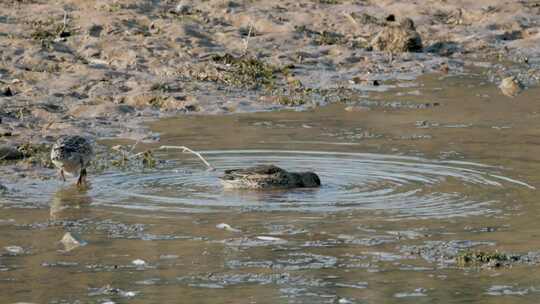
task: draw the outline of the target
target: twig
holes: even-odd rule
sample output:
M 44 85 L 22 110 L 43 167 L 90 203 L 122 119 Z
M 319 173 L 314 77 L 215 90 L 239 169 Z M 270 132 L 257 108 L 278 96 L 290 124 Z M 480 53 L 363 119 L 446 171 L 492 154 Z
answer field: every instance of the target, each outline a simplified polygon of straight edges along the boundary
M 9 154 L 9 152 L 4 155 L 0 157 L 0 161 L 5 159 L 5 157 L 6 159 Z
M 60 34 L 66 30 L 67 26 L 67 21 L 68 23 L 67 17 L 68 19 L 68 15 L 67 11 L 64 10 L 63 26 L 62 30 L 61 30 Z
M 356 27 L 360 27 L 359 26 L 357 22 L 352 16 L 350 13 L 344 12 L 343 11 L 343 15 Z
M 244 54 L 248 54 L 247 53 L 249 42 L 249 40 L 251 36 L 253 28 L 253 25 L 251 24 L 250 23 L 248 33 L 246 39 L 243 39 L 244 45 Z
M 195 151 L 194 151 L 187 147 L 183 146 L 161 146 L 157 149 L 163 150 L 161 149 L 178 149 L 182 150 L 183 153 L 188 152 L 195 155 L 200 159 L 202 160 L 205 165 L 209 168 L 209 170 L 213 171 L 216 169 L 208 163 L 201 154 Z
M 182 150 L 183 153 L 188 152 L 195 155 L 208 167 L 210 171 L 214 171 L 216 169 L 208 163 L 201 154 L 185 146 L 171 146 L 165 145 L 155 149 L 156 150 L 177 149 Z M 128 159 L 136 158 L 137 157 L 144 154 L 146 152 L 141 152 L 128 156 Z M 128 154 L 129 155 L 129 151 Z
M 140 141 L 140 139 L 138 139 L 132 147 L 128 153 L 129 154 L 131 154 L 134 150 Z

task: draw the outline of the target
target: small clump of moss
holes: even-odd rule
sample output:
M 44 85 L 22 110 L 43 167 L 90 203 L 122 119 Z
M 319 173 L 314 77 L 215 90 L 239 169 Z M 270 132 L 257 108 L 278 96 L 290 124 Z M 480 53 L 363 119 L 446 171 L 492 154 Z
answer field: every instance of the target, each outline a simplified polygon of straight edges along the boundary
M 304 25 L 300 26 L 295 26 L 295 30 L 297 33 L 305 35 L 313 39 L 313 43 L 317 45 L 331 45 L 346 44 L 347 42 L 344 35 L 340 34 L 340 33 L 328 31 L 324 30 L 325 31 L 320 32 L 310 29 Z
M 236 57 L 230 54 L 223 55 L 215 55 L 211 57 L 213 62 L 225 65 L 230 68 L 220 75 L 222 81 L 228 84 L 240 87 L 247 87 L 273 86 L 278 73 L 282 72 L 280 68 L 273 66 L 255 58 L 246 56 Z
M 52 19 L 44 21 L 35 21 L 31 23 L 33 30 L 30 35 L 32 39 L 39 41 L 44 45 L 49 45 L 53 41 L 58 38 L 64 38 L 68 37 L 72 35 L 72 31 L 69 30 L 67 25 L 63 22 L 57 22 Z
M 141 168 L 141 166 L 144 168 L 154 168 L 158 165 L 158 160 L 154 156 L 151 150 L 147 150 L 143 152 L 135 154 L 132 154 L 133 146 L 118 145 L 111 148 L 111 150 L 106 152 L 101 158 L 107 159 L 106 163 L 100 163 L 99 168 L 100 171 L 105 171 L 108 167 L 112 167 L 120 169 L 130 169 Z
M 150 89 L 151 91 L 168 92 L 172 89 L 170 87 L 168 84 L 161 82 L 157 82 L 153 84 L 152 85 Z
M 158 109 L 162 108 L 167 98 L 162 96 L 155 96 L 148 100 L 149 105 L 155 108 L 159 108 Z
M 461 252 L 457 255 L 455 259 L 457 265 L 461 267 L 474 266 L 500 267 L 514 261 L 515 263 L 519 258 L 518 256 L 510 255 L 496 251 L 492 252 L 472 251 L 469 250 Z
M 27 142 L 17 146 L 17 150 L 22 153 L 23 157 L 19 162 L 25 164 L 39 166 L 47 168 L 54 168 L 54 164 L 52 162 L 50 158 L 50 151 L 51 147 L 47 144 L 38 144 Z
M 321 4 L 325 4 L 334 5 L 341 4 L 341 0 L 317 0 L 315 1 Z
M 156 159 L 155 159 L 151 150 L 146 150 L 148 151 L 143 152 L 142 157 L 142 163 L 145 168 L 155 168 L 157 163 Z
M 326 31 L 324 31 L 315 36 L 314 40 L 313 40 L 315 44 L 320 45 L 330 45 L 343 44 L 345 41 L 344 36 L 338 33 L 334 32 Z
M 308 102 L 303 98 L 286 96 L 279 96 L 277 99 L 277 103 L 281 104 L 279 105 L 290 106 L 299 106 L 304 105 Z

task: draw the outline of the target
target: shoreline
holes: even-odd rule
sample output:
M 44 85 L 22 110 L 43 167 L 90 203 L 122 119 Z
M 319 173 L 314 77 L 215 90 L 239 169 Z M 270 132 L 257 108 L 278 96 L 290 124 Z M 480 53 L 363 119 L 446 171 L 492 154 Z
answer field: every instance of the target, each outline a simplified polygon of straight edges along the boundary
M 219 1 L 149 4 L 145 1 L 84 1 L 72 0 L 62 6 L 32 1 L 0 5 L 5 13 L 0 24 L 1 31 L 7 33 L 2 40 L 0 116 L 0 145 L 15 148 L 49 145 L 61 134 L 84 134 L 97 139 L 112 138 L 151 142 L 159 141 L 159 134 L 152 133 L 144 124 L 164 117 L 198 114 L 226 114 L 290 109 L 301 110 L 337 102 L 363 106 L 374 92 L 384 91 L 390 85 L 403 85 L 429 73 L 456 75 L 470 71 L 469 65 L 487 68 L 487 78 L 495 87 L 505 76 L 517 76 L 526 86 L 536 85 L 540 77 L 538 56 L 540 48 L 534 45 L 540 38 L 540 8 L 516 1 L 509 4 L 489 5 L 491 1 L 463 1 L 459 4 L 442 4 L 436 1 L 409 4 L 388 0 L 376 5 L 370 1 L 359 4 L 348 1 L 316 2 L 275 1 L 256 3 Z M 395 25 L 389 19 L 393 13 L 398 23 L 409 17 L 424 46 L 421 52 L 373 51 L 375 36 Z

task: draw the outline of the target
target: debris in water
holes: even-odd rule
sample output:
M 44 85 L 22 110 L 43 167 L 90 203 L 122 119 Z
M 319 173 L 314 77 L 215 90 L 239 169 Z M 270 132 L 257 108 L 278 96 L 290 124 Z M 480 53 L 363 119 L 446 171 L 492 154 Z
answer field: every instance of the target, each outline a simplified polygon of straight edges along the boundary
M 77 234 L 69 232 L 67 232 L 60 241 L 64 246 L 66 251 L 70 251 L 78 247 L 87 245 L 87 242 L 81 239 Z
M 138 259 L 134 260 L 131 262 L 133 265 L 140 266 L 145 266 L 147 264 L 146 261 L 145 261 L 141 259 Z
M 526 289 L 516 289 L 515 290 L 513 286 L 503 285 L 492 285 L 485 293 L 485 294 L 493 296 L 512 295 L 518 295 L 522 296 L 527 294 L 529 293 L 529 289 L 525 288 Z
M 18 246 L 7 246 L 3 248 L 10 254 L 15 255 L 23 254 L 24 253 L 24 249 L 22 247 Z
M 216 225 L 216 228 L 233 232 L 238 233 L 236 232 L 241 232 L 241 230 L 231 227 L 229 224 L 224 223 L 221 223 Z
M 427 289 L 422 288 L 418 288 L 414 290 L 414 292 L 409 293 L 405 292 L 397 293 L 393 296 L 397 298 L 416 297 L 421 297 L 428 296 L 425 294 L 426 290 Z
M 118 288 L 111 287 L 110 285 L 107 285 L 101 288 L 89 288 L 89 292 L 88 295 L 91 296 L 99 296 L 104 295 L 113 296 L 117 296 L 130 298 L 135 296 L 140 292 L 136 291 L 124 291 Z
M 286 240 L 279 238 L 275 237 L 263 236 L 257 236 L 256 238 L 263 241 L 276 242 L 286 242 Z
M 489 267 L 493 268 L 508 265 L 512 262 L 516 262 L 520 260 L 520 255 L 515 255 L 507 254 L 495 251 L 496 252 L 486 252 L 466 250 L 461 252 L 457 255 L 455 259 L 457 265 L 461 267 L 472 266 L 476 266 Z
M 517 77 L 513 76 L 511 76 L 503 79 L 500 84 L 499 87 L 503 94 L 510 97 L 513 97 L 519 94 L 523 89 L 524 88 L 522 84 Z

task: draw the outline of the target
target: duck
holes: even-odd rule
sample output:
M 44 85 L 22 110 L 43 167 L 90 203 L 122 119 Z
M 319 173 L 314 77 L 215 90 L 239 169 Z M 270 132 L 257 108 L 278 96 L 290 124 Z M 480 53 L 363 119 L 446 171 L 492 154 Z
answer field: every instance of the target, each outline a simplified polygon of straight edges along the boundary
M 313 172 L 291 172 L 274 165 L 258 165 L 252 167 L 241 169 L 233 169 L 225 170 L 224 174 L 220 178 L 222 185 L 227 189 L 254 189 L 258 190 L 273 189 L 309 188 L 321 187 L 321 182 L 319 176 Z
M 62 180 L 66 182 L 65 174 L 74 176 L 78 175 L 77 185 L 82 185 L 86 182 L 87 170 L 86 170 L 91 161 L 94 157 L 93 143 L 89 138 L 78 135 L 61 136 L 53 145 L 51 151 L 51 161 L 59 170 L 59 174 Z

